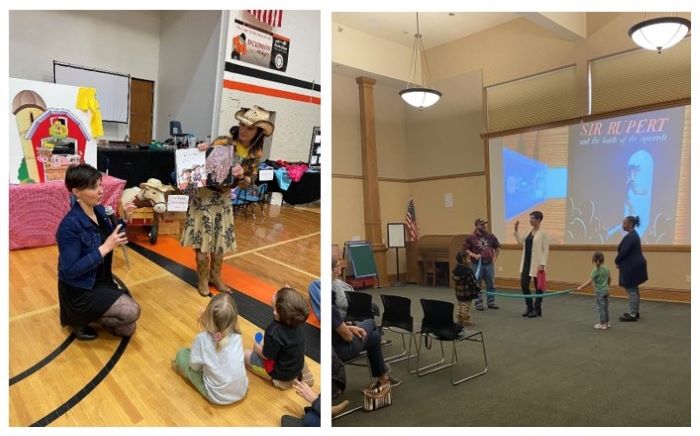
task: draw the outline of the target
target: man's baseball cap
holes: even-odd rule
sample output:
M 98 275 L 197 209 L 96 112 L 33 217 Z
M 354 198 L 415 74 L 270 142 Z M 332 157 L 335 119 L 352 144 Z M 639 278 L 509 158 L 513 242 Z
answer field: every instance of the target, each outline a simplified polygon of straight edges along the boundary
M 481 224 L 486 224 L 489 222 L 482 218 L 478 218 L 474 221 L 474 225 L 477 226 Z

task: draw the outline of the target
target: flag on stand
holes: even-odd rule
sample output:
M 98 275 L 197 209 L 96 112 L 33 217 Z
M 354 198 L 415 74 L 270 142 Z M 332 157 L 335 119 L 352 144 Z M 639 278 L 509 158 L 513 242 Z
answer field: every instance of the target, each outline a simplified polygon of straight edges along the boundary
M 411 197 L 408 204 L 405 222 L 407 233 L 407 242 L 416 242 L 418 233 L 417 229 L 414 199 Z
M 274 27 L 282 27 L 282 20 L 283 10 L 247 10 L 247 12 L 254 16 L 257 19 L 262 22 Z

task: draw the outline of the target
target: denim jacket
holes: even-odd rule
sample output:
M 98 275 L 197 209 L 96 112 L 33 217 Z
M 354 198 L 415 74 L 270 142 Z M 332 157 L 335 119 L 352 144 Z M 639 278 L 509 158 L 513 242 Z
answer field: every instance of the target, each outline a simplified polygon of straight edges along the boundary
M 56 236 L 59 250 L 58 275 L 59 279 L 69 285 L 85 289 L 90 289 L 94 286 L 98 267 L 103 262 L 103 258 L 98 249 L 102 242 L 100 231 L 82 209 L 80 204 L 76 202 L 62 220 L 58 228 Z M 108 224 L 109 228 L 113 230 L 113 225 L 105 213 L 103 206 L 99 205 L 94 208 L 98 220 L 105 220 Z

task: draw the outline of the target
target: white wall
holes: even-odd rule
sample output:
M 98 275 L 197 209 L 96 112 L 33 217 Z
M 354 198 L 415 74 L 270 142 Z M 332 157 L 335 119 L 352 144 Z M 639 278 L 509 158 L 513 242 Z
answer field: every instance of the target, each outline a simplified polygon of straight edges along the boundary
M 332 26 L 332 62 L 376 74 L 404 81 L 408 79 L 408 68 L 411 62 L 412 48 L 368 34 L 334 22 Z M 415 79 L 416 83 L 422 83 L 422 77 L 421 58 L 416 61 L 418 66 Z
M 238 109 L 257 105 L 274 112 L 275 132 L 271 140 L 265 146 L 265 157 L 275 160 L 282 159 L 289 161 L 308 161 L 311 139 L 314 126 L 320 126 L 320 105 L 311 100 L 320 97 L 319 92 L 277 82 L 225 71 L 223 79 L 241 84 L 310 97 L 309 100 L 299 101 L 263 92 L 247 91 L 220 87 L 221 99 L 218 134 L 226 134 L 231 126 L 236 124 L 234 114 Z M 320 13 L 316 11 L 304 11 L 284 10 L 282 26 L 273 31 L 290 39 L 288 66 L 285 72 L 271 70 L 246 63 L 242 64 L 246 67 L 266 71 L 274 74 L 320 84 Z M 229 11 L 227 21 L 231 24 L 234 19 L 257 24 L 244 11 Z M 226 49 L 223 55 L 229 60 L 233 29 L 229 29 L 222 44 Z
M 137 78 L 158 81 L 158 57 L 160 41 L 160 13 L 152 11 L 9 11 L 9 77 L 48 82 L 53 82 L 53 60 L 57 60 L 131 75 Z M 127 124 L 105 123 L 105 139 L 123 140 L 128 131 Z
M 220 86 L 217 69 L 222 11 L 164 11 L 161 16 L 160 29 L 160 48 L 157 57 L 159 65 L 156 87 L 158 91 L 155 137 L 159 139 L 169 138 L 169 120 L 180 120 L 184 132 L 193 134 L 198 138 L 204 139 L 211 134 L 216 89 Z

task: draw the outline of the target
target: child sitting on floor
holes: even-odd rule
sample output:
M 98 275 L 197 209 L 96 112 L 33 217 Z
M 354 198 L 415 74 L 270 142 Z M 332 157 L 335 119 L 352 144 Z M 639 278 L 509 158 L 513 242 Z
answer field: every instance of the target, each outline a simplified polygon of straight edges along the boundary
M 457 324 L 463 327 L 475 325 L 470 319 L 471 301 L 478 296 L 480 289 L 473 271 L 465 262 L 467 255 L 463 252 L 459 252 L 456 257 L 457 265 L 452 272 L 452 277 L 455 284 L 455 290 L 457 301 Z
M 248 380 L 244 364 L 244 356 L 241 336 L 237 321 L 238 314 L 236 305 L 232 295 L 225 293 L 221 293 L 212 298 L 198 321 L 203 331 L 197 334 L 191 348 L 183 348 L 178 351 L 175 358 L 172 362 L 173 369 L 184 378 L 191 382 L 198 391 L 209 401 L 216 404 L 229 404 L 241 400 L 246 394 L 248 386 Z
M 283 287 L 273 295 L 272 302 L 274 321 L 266 328 L 263 343 L 255 343 L 253 350 L 245 350 L 245 364 L 254 374 L 271 381 L 273 385 L 280 389 L 288 389 L 293 386 L 294 380 L 298 379 L 303 381 L 310 386 L 314 384 L 314 379 L 305 362 L 304 352 L 305 348 L 305 341 L 303 325 L 309 314 L 308 304 L 302 295 L 290 287 Z

